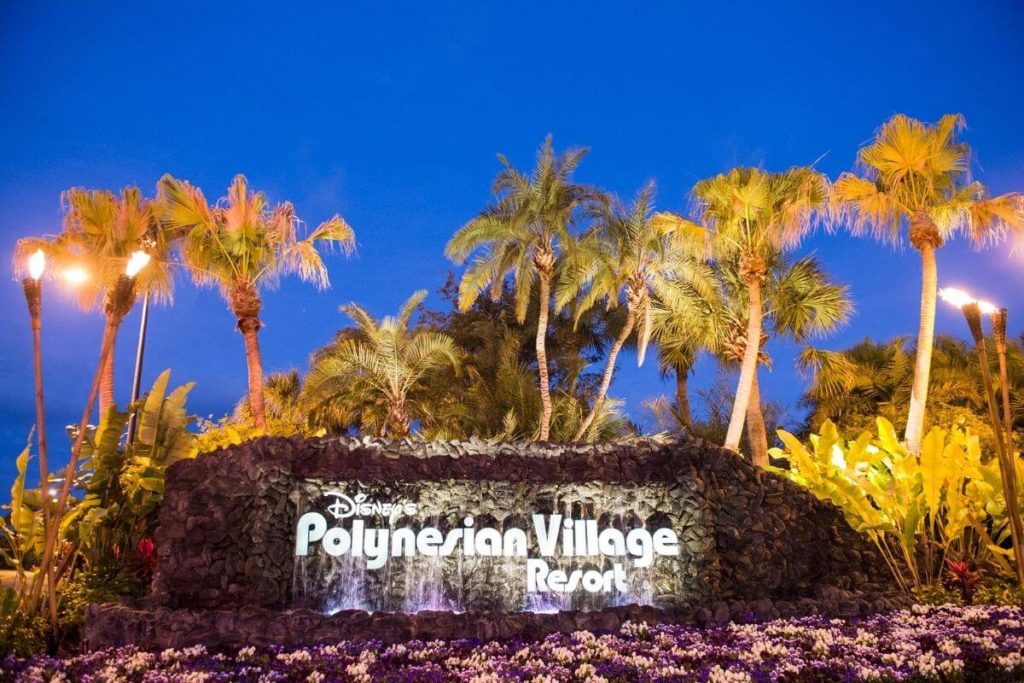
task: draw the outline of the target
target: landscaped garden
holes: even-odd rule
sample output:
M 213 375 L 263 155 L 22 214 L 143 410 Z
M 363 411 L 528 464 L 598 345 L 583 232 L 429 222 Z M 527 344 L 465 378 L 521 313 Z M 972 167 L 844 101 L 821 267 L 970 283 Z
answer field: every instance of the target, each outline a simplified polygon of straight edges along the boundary
M 982 245 L 1024 227 L 1024 198 L 1017 193 L 993 197 L 965 172 L 970 155 L 956 115 L 931 124 L 896 115 L 859 154 L 856 170 L 831 180 L 809 167 L 777 172 L 740 167 L 694 185 L 695 211 L 686 215 L 656 210 L 654 185 L 646 185 L 629 204 L 572 178 L 586 151 L 559 152 L 545 140 L 533 169 L 521 170 L 505 160 L 494 182 L 494 201 L 453 234 L 446 253 L 466 270 L 440 290 L 452 308 L 431 311 L 417 291 L 394 316 L 378 318 L 354 302 L 341 308 L 353 323 L 311 356 L 309 371 L 264 375 L 259 344 L 263 295 L 284 276 L 295 275 L 321 289 L 329 284 L 323 249 L 353 250 L 356 232 L 338 215 L 302 235 L 291 204 L 273 204 L 239 175 L 215 203 L 190 182 L 166 175 L 151 198 L 133 187 L 119 193 L 76 188 L 66 192 L 63 232 L 22 239 L 16 255 L 34 324 L 48 275 L 80 276 L 80 300 L 107 316 L 93 387 L 72 437 L 71 461 L 63 470 L 48 463 L 41 392 L 37 406 L 39 426 L 20 455 L 4 528 L 4 559 L 14 578 L 0 602 L 4 680 L 634 680 L 848 680 L 1012 679 L 1024 671 L 1020 542 L 1022 346 L 1006 333 L 1006 313 L 947 289 L 940 294 L 965 310 L 978 350 L 952 337 L 934 337 L 937 249 L 960 234 Z M 539 640 L 346 642 L 294 650 L 281 647 L 215 651 L 199 645 L 149 653 L 134 646 L 77 654 L 86 604 L 146 597 L 159 560 L 160 510 L 168 467 L 206 452 L 265 436 L 367 435 L 386 439 L 605 442 L 705 438 L 834 504 L 884 561 L 892 591 L 917 604 L 913 608 L 845 619 L 827 615 L 697 626 L 627 622 L 616 631 L 558 633 Z M 243 336 L 250 391 L 228 418 L 199 420 L 188 413 L 189 382 L 173 388 L 169 371 L 130 405 L 117 404 L 111 356 L 121 321 L 140 299 L 169 299 L 178 271 L 222 293 Z M 906 240 L 920 253 L 924 284 L 918 342 L 868 340 L 842 352 L 810 345 L 845 323 L 854 302 L 813 256 L 797 254 L 801 240 L 815 228 L 873 234 L 884 240 Z M 778 415 L 757 381 L 776 337 L 805 344 L 800 360 L 812 379 L 804 398 L 810 417 L 799 431 L 776 430 Z M 610 392 L 619 354 L 628 344 L 676 377 L 677 393 L 649 403 L 658 431 L 640 433 Z M 735 386 L 702 395 L 700 418 L 692 412 L 686 384 L 698 357 L 707 354 L 735 373 Z M 41 487 L 27 484 L 31 466 L 38 466 Z M 980 328 L 990 314 L 994 337 Z
M 577 680 L 592 683 L 641 680 L 682 682 L 739 683 L 747 681 L 839 681 L 1018 680 L 1024 661 L 1024 613 L 1020 607 L 923 607 L 853 621 L 812 617 L 700 629 L 677 626 L 626 623 L 619 632 L 597 634 L 586 631 L 558 634 L 539 641 L 415 641 L 392 645 L 347 642 L 299 649 L 246 647 L 234 652 L 212 652 L 201 646 L 150 652 L 131 647 L 60 658 L 41 656 L 27 660 L 6 660 L 0 681 L 165 681 L 170 683 L 199 681 L 462 681 L 480 683 Z
M 286 16 L 181 23 L 185 7 L 153 22 L 124 9 L 57 34 L 70 47 L 87 35 L 88 65 L 104 56 L 110 27 L 133 37 L 133 60 L 161 65 L 143 78 L 127 63 L 107 82 L 62 61 L 60 75 L 6 64 L 32 41 L 6 32 L 0 80 L 15 96 L 3 112 L 1 152 L 18 170 L 0 173 L 0 198 L 46 186 L 46 212 L 11 213 L 13 281 L 1 294 L 14 347 L 0 376 L 0 491 L 0 683 L 286 681 L 528 683 L 926 681 L 1024 681 L 1024 334 L 1020 280 L 993 274 L 1024 245 L 1024 188 L 1013 142 L 985 107 L 940 116 L 959 101 L 1019 99 L 1016 92 L 993 93 L 975 43 L 962 64 L 920 48 L 912 31 L 891 40 L 898 52 L 863 41 L 864 64 L 849 66 L 841 30 L 826 51 L 762 17 L 755 38 L 742 32 L 757 10 L 730 8 L 705 38 L 698 19 L 670 37 L 653 21 L 620 16 L 623 35 L 643 26 L 643 60 L 626 39 L 573 16 L 580 38 L 548 33 L 560 9 L 527 12 L 536 41 L 505 45 L 467 5 L 438 32 L 439 49 L 392 30 L 418 16 L 411 6 L 387 18 L 389 40 L 353 35 L 350 13 L 337 37 Z M 788 149 L 751 147 L 732 120 L 758 119 Z M 97 100 L 102 124 L 68 142 L 58 122 L 68 106 L 85 122 Z M 658 66 L 669 46 L 691 60 L 685 89 Z M 1020 57 L 991 25 L 980 45 L 1007 64 Z M 573 146 L 557 102 L 567 102 L 594 149 Z M 113 172 L 99 160 L 145 122 L 144 152 L 111 152 Z M 862 13 L 886 30 L 909 23 L 896 7 Z M 739 71 L 727 80 L 697 67 L 721 58 Z M 823 61 L 823 69 L 767 43 L 792 44 Z M 799 108 L 824 107 L 831 130 L 818 129 Z M 36 117 L 36 149 L 18 151 L 29 122 Z M 287 75 L 255 46 L 278 59 L 302 59 Z M 407 206 L 423 201 L 429 216 L 407 221 Z M 612 48 L 619 72 L 586 43 Z M 198 49 L 212 24 L 218 50 Z M 90 319 L 102 330 L 96 346 L 84 330 Z M 75 98 L 74 78 L 96 90 Z M 489 20 L 515 23 L 509 6 Z M 846 16 L 844 32 L 868 32 Z M 981 7 L 963 20 L 984 26 Z M 684 145 L 665 128 L 688 129 Z

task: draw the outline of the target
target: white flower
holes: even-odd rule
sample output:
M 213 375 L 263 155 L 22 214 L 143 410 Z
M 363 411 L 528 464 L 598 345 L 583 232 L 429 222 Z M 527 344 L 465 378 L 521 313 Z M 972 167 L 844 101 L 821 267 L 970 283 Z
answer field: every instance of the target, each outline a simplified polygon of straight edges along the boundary
M 708 679 L 708 683 L 752 683 L 752 678 L 748 674 L 738 671 L 723 670 L 719 665 L 715 665 L 709 672 Z
M 1007 671 L 1012 671 L 1021 666 L 1024 665 L 1024 656 L 1019 652 L 1013 652 L 1006 655 L 995 658 L 996 663 Z

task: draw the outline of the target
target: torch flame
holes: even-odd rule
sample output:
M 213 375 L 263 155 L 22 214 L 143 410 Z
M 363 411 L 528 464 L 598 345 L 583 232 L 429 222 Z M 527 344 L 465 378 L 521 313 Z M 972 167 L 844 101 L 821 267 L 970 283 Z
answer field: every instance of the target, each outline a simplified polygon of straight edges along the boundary
M 131 256 L 127 264 L 125 273 L 129 277 L 135 277 L 149 262 L 151 258 L 149 254 L 143 251 L 136 251 Z
M 74 286 L 82 284 L 88 280 L 89 278 L 87 271 L 83 268 L 79 266 L 74 266 L 64 270 L 63 275 L 64 279 L 70 284 Z
M 35 280 L 39 280 L 44 271 L 45 265 L 45 254 L 40 248 L 28 258 L 28 265 L 30 277 Z
M 986 315 L 991 315 L 995 313 L 999 310 L 995 305 L 987 301 L 982 300 L 978 300 L 977 303 L 981 312 Z
M 975 302 L 974 298 L 964 291 L 956 288 L 944 288 L 938 291 L 940 297 L 945 301 L 959 308 L 971 303 Z

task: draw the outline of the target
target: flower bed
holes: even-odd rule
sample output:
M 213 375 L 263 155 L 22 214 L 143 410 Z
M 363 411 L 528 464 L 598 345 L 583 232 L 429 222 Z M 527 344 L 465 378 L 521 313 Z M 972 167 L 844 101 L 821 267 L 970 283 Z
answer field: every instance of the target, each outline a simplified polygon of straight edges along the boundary
M 153 653 L 130 647 L 102 651 L 61 659 L 40 656 L 25 660 L 10 658 L 2 662 L 0 681 L 143 681 L 147 682 L 250 681 L 462 681 L 471 682 L 532 681 L 542 683 L 624 681 L 708 681 L 719 683 L 749 681 L 934 680 L 991 681 L 1024 681 L 1024 609 L 1013 607 L 916 607 L 849 621 L 812 617 L 701 629 L 689 627 L 628 623 L 618 632 L 600 635 L 587 632 L 553 635 L 536 642 L 416 641 L 390 646 L 348 643 L 295 650 L 245 648 L 233 654 L 211 653 L 201 646 Z

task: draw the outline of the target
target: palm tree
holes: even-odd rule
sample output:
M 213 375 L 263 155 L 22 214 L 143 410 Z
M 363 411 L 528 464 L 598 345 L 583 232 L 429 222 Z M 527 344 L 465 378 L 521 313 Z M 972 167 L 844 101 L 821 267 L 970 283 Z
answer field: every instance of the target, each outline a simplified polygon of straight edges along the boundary
M 693 419 L 688 392 L 688 378 L 701 352 L 717 353 L 726 337 L 730 321 L 727 316 L 721 280 L 714 264 L 700 260 L 692 265 L 703 273 L 700 280 L 709 282 L 711 287 L 697 288 L 686 282 L 679 282 L 673 289 L 673 296 L 666 301 L 655 295 L 653 303 L 653 337 L 657 343 L 660 370 L 663 377 L 674 374 L 676 384 L 674 412 L 682 427 L 692 426 Z
M 700 256 L 705 242 L 705 230 L 681 217 L 670 213 L 653 213 L 654 185 L 649 184 L 641 190 L 628 210 L 618 208 L 600 220 L 593 230 L 580 241 L 579 247 L 566 259 L 556 292 L 556 306 L 560 309 L 578 300 L 577 316 L 603 301 L 607 309 L 615 309 L 624 300 L 626 308 L 625 322 L 608 354 L 601 383 L 593 403 L 574 436 L 574 441 L 582 438 L 601 409 L 614 372 L 617 355 L 638 324 L 638 364 L 642 365 L 653 328 L 654 317 L 652 294 L 663 300 L 674 301 L 686 295 L 679 291 L 679 284 L 684 282 L 698 289 L 708 290 L 714 287 L 713 279 L 702 265 Z
M 712 232 L 712 249 L 717 261 L 738 258 L 740 280 L 748 303 L 744 351 L 733 409 L 724 446 L 729 449 L 738 450 L 756 371 L 761 338 L 763 313 L 762 284 L 767 275 L 767 260 L 770 255 L 796 246 L 810 230 L 827 198 L 827 181 L 823 175 L 809 168 L 801 167 L 778 173 L 769 173 L 756 168 L 738 168 L 698 183 L 693 190 L 698 203 L 700 220 Z
M 884 342 L 866 339 L 844 350 L 836 351 L 807 347 L 800 352 L 798 367 L 811 375 L 811 382 L 801 402 L 810 410 L 807 425 L 810 431 L 816 429 L 827 419 L 841 426 L 847 434 L 873 430 L 876 416 L 883 416 L 899 428 L 905 419 L 912 394 L 915 353 L 903 336 Z M 974 433 L 990 433 L 985 406 L 984 391 L 977 361 L 972 348 L 962 341 L 947 335 L 937 335 L 934 340 L 928 391 L 929 399 L 925 425 L 946 424 L 972 416 L 970 427 Z
M 1007 229 L 1024 229 L 1024 197 L 1016 192 L 992 197 L 983 185 L 970 179 L 970 147 L 957 138 L 965 123 L 961 115 L 946 115 L 932 125 L 898 114 L 881 126 L 871 144 L 860 149 L 858 156 L 860 175 L 844 172 L 832 187 L 832 206 L 838 214 L 849 219 L 854 235 L 869 232 L 883 241 L 899 245 L 905 231 L 912 246 L 920 253 L 922 265 L 921 303 L 913 385 L 905 435 L 908 451 L 920 453 L 929 383 L 937 290 L 937 269 L 935 251 L 956 234 L 966 234 L 976 247 L 1001 237 Z
M 833 332 L 847 320 L 852 310 L 846 287 L 832 282 L 817 260 L 810 256 L 791 261 L 780 255 L 768 260 L 770 273 L 765 285 L 764 335 L 761 342 L 762 349 L 770 337 L 783 337 L 798 343 Z M 757 370 L 746 416 L 749 443 L 753 461 L 762 466 L 768 466 L 768 431 L 765 426 Z
M 676 376 L 689 370 L 699 351 L 706 350 L 714 354 L 725 367 L 741 366 L 746 350 L 747 315 L 749 308 L 737 258 L 715 264 L 717 286 L 701 296 L 682 300 L 684 305 L 655 312 L 655 328 L 663 365 L 681 365 Z M 792 261 L 777 252 L 765 256 L 766 274 L 763 285 L 762 329 L 758 344 L 758 367 L 772 365 L 765 346 L 771 337 L 783 337 L 799 342 L 833 331 L 846 320 L 851 310 L 845 287 L 832 282 L 815 258 L 805 257 Z M 748 445 L 755 465 L 768 465 L 768 434 L 756 369 L 745 418 Z M 679 398 L 677 389 L 677 406 L 683 406 L 685 397 Z
M 671 375 L 675 378 L 674 406 L 680 424 L 684 427 L 692 426 L 693 416 L 689 396 L 688 381 L 699 352 L 704 348 L 696 344 L 690 343 L 685 339 L 658 338 L 658 331 L 657 315 L 655 315 L 655 330 L 654 337 L 658 342 L 659 369 L 662 377 L 667 378 Z
M 291 203 L 285 202 L 272 207 L 264 193 L 251 191 L 244 176 L 237 175 L 229 188 L 227 197 L 210 206 L 199 188 L 167 175 L 160 182 L 165 224 L 184 233 L 182 251 L 184 261 L 198 286 L 218 286 L 237 319 L 237 327 L 244 337 L 248 375 L 249 398 L 255 427 L 266 429 L 262 365 L 257 336 L 262 324 L 259 317 L 262 306 L 260 287 L 275 286 L 283 275 L 294 274 L 320 288 L 329 286 L 328 272 L 316 247 L 320 244 L 338 244 L 347 255 L 353 250 L 355 237 L 352 228 L 337 214 L 301 239 L 295 234 L 298 221 Z
M 142 249 L 152 257 L 149 263 L 136 277 L 134 293 L 145 293 L 159 301 L 171 300 L 173 278 L 171 273 L 170 252 L 176 235 L 159 223 L 161 211 L 159 203 L 144 197 L 138 187 L 125 187 L 119 195 L 107 190 L 69 189 L 62 197 L 65 208 L 62 233 L 56 236 L 25 240 L 19 246 L 19 252 L 43 248 L 58 269 L 77 269 L 86 275 L 76 286 L 80 304 L 87 310 L 103 307 L 132 254 Z M 99 414 L 103 417 L 114 403 L 115 393 L 114 370 L 114 354 L 112 350 L 103 369 L 99 394 Z M 116 334 L 118 325 L 110 329 Z
M 498 155 L 503 167 L 492 184 L 495 202 L 457 231 L 446 247 L 446 256 L 461 265 L 476 251 L 476 256 L 463 275 L 459 290 L 459 307 L 467 311 L 482 292 L 487 291 L 492 298 L 499 298 L 506 275 L 513 275 L 516 318 L 524 321 L 536 280 L 540 305 L 535 344 L 542 409 L 539 431 L 539 440 L 549 439 L 552 410 L 546 344 L 552 282 L 562 252 L 572 247 L 574 227 L 606 202 L 605 194 L 594 188 L 573 182 L 572 177 L 587 151 L 575 148 L 556 156 L 550 135 L 538 151 L 535 169 L 528 175 L 514 168 L 504 156 Z
M 427 293 L 421 290 L 413 294 L 402 306 L 397 316 L 387 316 L 379 322 L 355 303 L 340 307 L 355 323 L 355 329 L 342 331 L 333 342 L 315 353 L 304 389 L 305 403 L 315 408 L 333 403 L 344 405 L 341 410 L 360 417 L 363 427 L 371 429 L 380 436 L 408 436 L 414 419 L 429 419 L 432 411 L 416 409 L 430 404 L 422 394 L 429 385 L 430 374 L 459 365 L 458 351 L 450 336 L 431 331 L 410 329 L 412 317 Z

